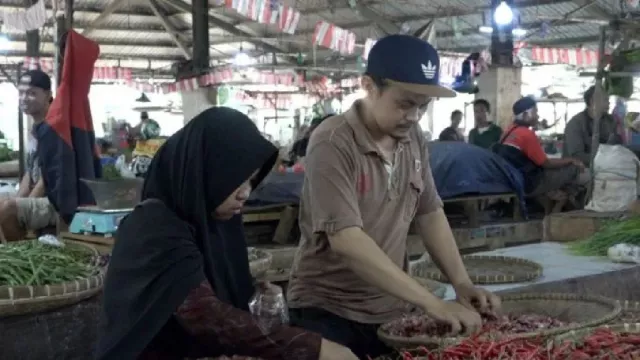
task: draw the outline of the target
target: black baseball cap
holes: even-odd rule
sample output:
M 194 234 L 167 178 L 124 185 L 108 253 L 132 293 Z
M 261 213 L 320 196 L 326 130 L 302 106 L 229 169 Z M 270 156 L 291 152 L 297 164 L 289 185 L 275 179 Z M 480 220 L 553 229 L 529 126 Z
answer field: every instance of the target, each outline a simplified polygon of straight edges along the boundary
M 537 104 L 534 98 L 529 96 L 526 96 L 516 101 L 513 106 L 512 111 L 513 109 L 513 114 L 517 116 L 537 106 Z
M 427 42 L 415 36 L 396 34 L 387 36 L 377 41 L 370 51 L 368 56 L 366 74 L 378 77 L 409 91 L 434 97 L 456 97 L 456 92 L 439 84 L 440 60 L 437 50 Z
M 19 83 L 25 85 L 33 87 L 39 88 L 46 91 L 51 91 L 51 78 L 46 73 L 41 70 L 29 70 L 21 75 Z

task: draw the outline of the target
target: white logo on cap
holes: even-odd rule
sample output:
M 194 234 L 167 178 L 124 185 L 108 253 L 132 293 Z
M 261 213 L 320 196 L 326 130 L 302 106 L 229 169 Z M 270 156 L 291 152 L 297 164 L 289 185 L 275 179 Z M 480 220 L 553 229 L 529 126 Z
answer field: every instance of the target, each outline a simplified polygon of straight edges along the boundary
M 432 61 L 428 61 L 427 65 L 423 64 L 421 64 L 422 69 L 424 76 L 428 79 L 432 79 L 434 78 L 436 73 L 437 67 L 430 62 Z

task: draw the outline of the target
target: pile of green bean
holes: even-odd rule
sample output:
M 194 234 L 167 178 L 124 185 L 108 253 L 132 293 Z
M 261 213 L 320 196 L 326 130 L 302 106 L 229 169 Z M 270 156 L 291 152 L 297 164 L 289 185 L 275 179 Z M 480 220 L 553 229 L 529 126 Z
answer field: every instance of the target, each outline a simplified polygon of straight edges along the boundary
M 0 245 L 0 286 L 34 285 L 35 286 L 56 284 L 88 277 L 94 272 L 94 268 L 91 264 L 93 255 L 88 251 L 68 246 L 62 247 L 51 246 L 37 241 L 29 241 L 27 242 L 19 242 Z

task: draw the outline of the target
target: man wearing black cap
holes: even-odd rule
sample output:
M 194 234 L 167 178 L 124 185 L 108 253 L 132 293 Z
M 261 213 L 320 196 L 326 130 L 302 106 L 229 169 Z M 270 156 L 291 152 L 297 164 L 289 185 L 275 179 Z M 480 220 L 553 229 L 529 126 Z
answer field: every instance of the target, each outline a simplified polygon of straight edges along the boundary
M 585 110 L 577 114 L 567 123 L 564 133 L 563 157 L 572 157 L 581 160 L 585 167 L 589 167 L 591 160 L 591 152 L 594 116 L 597 107 L 601 107 L 604 111 L 599 123 L 599 143 L 615 144 L 620 142 L 619 136 L 615 132 L 616 124 L 612 116 L 608 113 L 609 107 L 609 96 L 605 93 L 595 98 L 595 86 L 591 86 L 584 94 Z
M 15 221 L 23 228 L 29 230 L 39 230 L 48 226 L 56 224 L 57 215 L 55 210 L 45 195 L 45 189 L 37 156 L 37 142 L 30 132 L 28 144 L 28 149 L 25 173 L 21 181 L 17 197 L 4 201 L 0 207 L 0 223 L 7 221 Z M 51 78 L 41 70 L 31 70 L 22 75 L 18 84 L 20 107 L 23 112 L 32 117 L 34 126 L 44 121 L 50 104 L 52 100 L 51 85 Z
M 288 292 L 288 300 L 292 324 L 320 333 L 326 338 L 349 347 L 359 358 L 376 357 L 391 350 L 378 341 L 376 331 L 381 324 L 401 316 L 407 303 L 413 304 L 434 318 L 451 326 L 452 332 L 473 331 L 481 325 L 481 318 L 477 311 L 488 312 L 499 309 L 500 301 L 495 295 L 473 286 L 463 264 L 432 177 L 425 141 L 418 123 L 426 111 L 430 102 L 440 97 L 455 97 L 455 92 L 439 84 L 440 61 L 437 51 L 428 43 L 418 38 L 405 35 L 391 35 L 379 40 L 370 51 L 366 72 L 361 81 L 366 97 L 358 101 L 345 113 L 327 119 L 312 133 L 305 160 L 305 176 L 299 216 L 301 238 L 292 269 Z M 443 302 L 407 274 L 407 233 L 413 220 L 428 252 L 454 286 L 460 302 Z
M 580 160 L 573 158 L 552 159 L 548 158 L 535 133 L 532 129 L 538 122 L 537 103 L 532 97 L 524 97 L 513 104 L 514 122 L 506 131 L 499 144 L 494 147 L 494 151 L 503 157 L 522 172 L 525 183 L 525 192 L 529 195 L 538 198 L 544 206 L 546 213 L 561 211 L 569 197 L 575 194 L 578 185 L 585 185 L 590 176 L 584 171 L 584 165 Z

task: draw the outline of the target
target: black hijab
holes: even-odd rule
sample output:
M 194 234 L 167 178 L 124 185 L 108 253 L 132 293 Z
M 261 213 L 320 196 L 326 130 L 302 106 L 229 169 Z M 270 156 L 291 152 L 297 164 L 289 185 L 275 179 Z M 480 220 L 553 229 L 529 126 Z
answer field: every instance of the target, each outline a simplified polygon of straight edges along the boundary
M 238 308 L 248 310 L 248 305 L 253 289 L 241 216 L 237 215 L 228 221 L 215 221 L 212 216 L 215 209 L 258 169 L 254 187 L 265 177 L 274 165 L 278 155 L 278 149 L 264 138 L 248 117 L 232 109 L 221 107 L 214 107 L 199 114 L 182 129 L 168 139 L 155 155 L 146 175 L 141 202 L 119 225 L 104 288 L 103 313 L 97 359 L 135 359 L 163 327 L 191 290 L 206 279 L 212 286 L 218 298 Z

